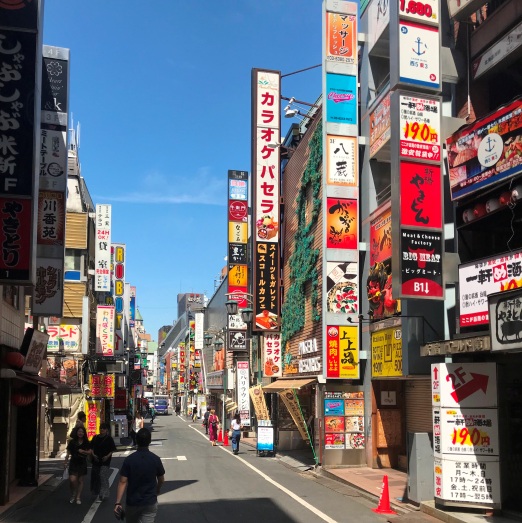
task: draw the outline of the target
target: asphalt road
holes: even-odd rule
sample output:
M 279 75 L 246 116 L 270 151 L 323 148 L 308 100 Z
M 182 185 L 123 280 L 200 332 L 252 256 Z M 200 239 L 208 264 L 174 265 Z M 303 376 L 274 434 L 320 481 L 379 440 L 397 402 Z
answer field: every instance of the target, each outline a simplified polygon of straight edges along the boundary
M 159 507 L 156 523 L 178 522 L 203 523 L 228 523 L 232 521 L 305 523 L 324 522 L 349 522 L 366 523 L 386 521 L 386 517 L 370 511 L 376 505 L 360 496 L 357 491 L 336 481 L 318 477 L 309 472 L 302 472 L 286 465 L 276 457 L 257 457 L 254 448 L 242 445 L 238 455 L 233 455 L 230 447 L 212 447 L 202 430 L 200 423 L 193 424 L 175 415 L 157 417 L 153 426 L 151 450 L 162 458 L 166 472 L 165 482 L 159 500 Z M 112 513 L 115 499 L 119 468 L 125 455 L 133 451 L 125 451 L 116 453 L 111 463 L 112 473 L 111 498 L 101 503 L 93 502 L 89 490 L 89 475 L 82 496 L 82 505 L 69 505 L 69 489 L 66 481 L 61 481 L 62 460 L 45 460 L 41 462 L 41 473 L 56 474 L 53 478 L 0 520 L 15 523 L 101 523 L 116 521 Z

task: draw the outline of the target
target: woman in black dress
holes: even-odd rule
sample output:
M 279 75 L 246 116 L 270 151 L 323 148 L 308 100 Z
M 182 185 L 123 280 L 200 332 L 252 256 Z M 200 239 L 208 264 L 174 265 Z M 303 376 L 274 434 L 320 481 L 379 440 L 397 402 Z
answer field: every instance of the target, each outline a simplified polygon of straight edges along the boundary
M 91 453 L 90 444 L 83 427 L 78 427 L 74 433 L 74 435 L 67 445 L 67 454 L 65 462 L 66 467 L 68 464 L 69 478 L 71 493 L 70 503 L 81 504 L 81 494 L 83 487 L 83 483 L 84 477 L 87 473 L 87 458 Z

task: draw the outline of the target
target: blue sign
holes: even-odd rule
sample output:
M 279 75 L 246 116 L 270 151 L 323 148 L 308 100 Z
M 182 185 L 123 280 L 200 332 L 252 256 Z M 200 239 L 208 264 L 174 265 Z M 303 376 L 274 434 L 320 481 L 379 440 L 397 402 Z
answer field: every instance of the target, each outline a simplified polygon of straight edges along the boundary
M 356 76 L 327 73 L 326 78 L 326 121 L 332 123 L 357 125 L 358 104 L 357 87 L 357 81 Z
M 272 452 L 274 449 L 274 428 L 271 426 L 257 426 L 257 452 L 261 451 Z
M 324 409 L 325 415 L 344 415 L 344 399 L 325 399 L 324 402 Z

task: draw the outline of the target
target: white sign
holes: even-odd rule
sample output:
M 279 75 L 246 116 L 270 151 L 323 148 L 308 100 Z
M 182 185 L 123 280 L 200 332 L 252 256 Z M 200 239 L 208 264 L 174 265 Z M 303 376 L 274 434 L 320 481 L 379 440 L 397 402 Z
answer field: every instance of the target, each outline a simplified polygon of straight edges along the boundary
M 464 408 L 490 408 L 497 407 L 497 386 L 496 363 L 449 363 L 447 364 L 432 364 L 431 368 L 432 390 L 432 403 L 433 407 Z
M 96 204 L 96 211 L 95 268 L 95 291 L 105 292 L 109 292 L 111 287 L 111 205 L 107 204 Z
M 390 15 L 389 2 L 381 0 L 372 0 L 372 1 L 368 9 L 368 48 L 370 52 L 382 34 L 385 28 L 389 25 Z
M 445 500 L 466 503 L 487 504 L 500 503 L 501 499 L 500 482 L 500 469 L 498 458 L 479 456 L 455 456 L 450 458 L 434 458 L 434 466 L 435 498 Z
M 434 408 L 433 413 L 434 439 L 434 455 L 440 457 L 449 454 L 457 454 L 489 456 L 499 456 L 498 417 L 497 409 L 460 409 Z
M 490 295 L 489 300 L 490 335 L 491 337 L 491 351 L 519 351 L 522 347 L 522 290 L 518 290 L 505 293 Z
M 237 400 L 238 410 L 241 417 L 241 422 L 243 426 L 250 426 L 250 407 L 249 384 L 249 361 L 237 361 Z
M 440 80 L 440 50 L 439 33 L 438 28 L 422 25 L 412 22 L 401 21 L 399 24 L 399 43 L 400 49 L 399 53 L 400 65 L 399 69 L 400 81 L 406 83 L 435 89 L 439 89 L 441 85 Z
M 96 354 L 104 356 L 114 356 L 114 324 L 115 310 L 114 306 L 105 306 L 97 305 L 96 330 Z
M 327 135 L 327 184 L 332 185 L 339 185 L 356 186 L 358 178 L 358 155 L 357 138 L 331 135 Z
M 47 327 L 47 331 L 49 338 L 47 346 L 47 350 L 50 352 L 56 352 L 62 350 L 66 352 L 80 352 L 80 344 L 81 326 L 75 325 L 59 324 L 61 325 L 51 325 Z
M 477 79 L 508 56 L 510 54 L 520 47 L 522 43 L 522 22 L 518 26 L 487 50 L 478 58 L 473 62 L 472 67 L 473 79 Z
M 315 357 L 309 358 L 302 359 L 298 361 L 299 373 L 320 372 L 321 370 L 321 357 Z
M 32 374 L 38 374 L 41 368 L 43 359 L 45 356 L 49 335 L 37 330 L 33 330 L 27 354 L 25 358 L 25 362 L 22 368 L 22 371 Z
M 195 327 L 194 342 L 194 346 L 196 350 L 202 350 L 204 347 L 204 315 L 201 311 L 194 314 L 195 318 Z
M 459 266 L 459 291 L 460 313 L 460 326 L 464 327 L 474 325 L 489 324 L 488 303 L 488 295 L 490 294 L 518 288 L 522 277 L 522 252 L 514 251 L 498 257 L 487 258 Z
M 440 162 L 442 149 L 441 144 L 441 105 L 439 99 L 403 95 L 401 94 L 399 99 L 400 111 L 400 155 L 411 159 L 430 160 Z

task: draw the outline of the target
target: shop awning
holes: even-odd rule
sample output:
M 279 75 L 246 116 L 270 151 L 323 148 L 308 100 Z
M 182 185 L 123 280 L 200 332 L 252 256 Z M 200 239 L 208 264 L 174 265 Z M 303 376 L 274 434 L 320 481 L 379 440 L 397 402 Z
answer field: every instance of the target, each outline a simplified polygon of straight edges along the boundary
M 316 382 L 318 380 L 314 377 L 312 378 L 306 378 L 284 379 L 279 379 L 267 385 L 262 387 L 264 392 L 278 392 L 287 389 L 298 389 Z
M 7 379 L 18 379 L 30 383 L 46 387 L 53 390 L 53 392 L 60 394 L 67 394 L 71 393 L 71 388 L 63 383 L 59 383 L 55 380 L 37 375 L 35 375 L 21 371 L 12 369 L 0 369 L 0 378 Z

